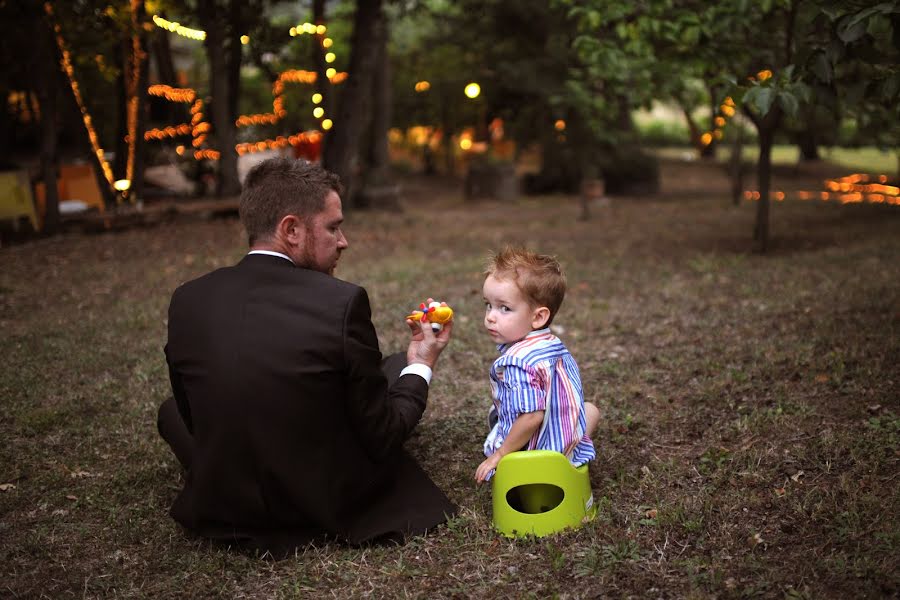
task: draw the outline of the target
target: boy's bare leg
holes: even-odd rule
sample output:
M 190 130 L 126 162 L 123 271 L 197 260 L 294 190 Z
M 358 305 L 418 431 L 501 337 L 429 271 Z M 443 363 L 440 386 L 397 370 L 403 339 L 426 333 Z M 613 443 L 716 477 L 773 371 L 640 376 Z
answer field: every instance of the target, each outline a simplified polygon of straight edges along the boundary
M 600 416 L 600 412 L 597 406 L 589 402 L 585 402 L 585 406 L 586 434 L 591 439 L 599 426 Z

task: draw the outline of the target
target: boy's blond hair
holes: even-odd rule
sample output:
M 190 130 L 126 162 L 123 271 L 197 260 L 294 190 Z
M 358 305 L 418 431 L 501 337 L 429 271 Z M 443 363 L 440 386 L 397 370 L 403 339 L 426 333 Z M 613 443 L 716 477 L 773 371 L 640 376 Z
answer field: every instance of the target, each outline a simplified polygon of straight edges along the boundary
M 564 300 L 567 287 L 566 278 L 556 257 L 534 253 L 522 247 L 508 246 L 489 258 L 483 275 L 492 276 L 498 279 L 512 279 L 532 308 L 547 307 L 551 313 L 545 325 L 549 326 Z

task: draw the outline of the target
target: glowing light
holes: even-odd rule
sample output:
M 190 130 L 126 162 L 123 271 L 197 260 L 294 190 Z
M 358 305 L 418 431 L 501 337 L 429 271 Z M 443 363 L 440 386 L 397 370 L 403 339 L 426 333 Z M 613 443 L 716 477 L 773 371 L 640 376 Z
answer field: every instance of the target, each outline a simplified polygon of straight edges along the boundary
M 111 167 L 105 158 L 105 153 L 99 143 L 99 139 L 93 126 L 91 118 L 88 112 L 75 77 L 70 54 L 62 37 L 60 25 L 54 21 L 53 7 L 49 2 L 44 2 L 44 8 L 53 26 L 54 36 L 61 55 L 60 64 L 66 74 L 75 99 L 81 113 L 83 122 L 87 131 L 91 146 L 107 181 L 111 187 L 114 179 Z
M 330 48 L 333 44 L 333 40 L 330 38 L 324 38 L 322 41 L 322 47 L 328 49 L 326 48 Z
M 707 133 L 702 134 L 700 139 L 701 143 L 705 146 L 709 145 L 712 141 L 712 136 L 709 132 L 705 132 Z
M 171 22 L 155 14 L 152 18 L 153 22 L 159 27 L 187 38 L 202 41 L 206 39 L 206 32 L 202 30 L 188 28 L 183 26 L 177 22 Z
M 416 83 L 414 88 L 416 92 L 424 92 L 430 90 L 430 83 L 424 80 Z
M 246 45 L 248 44 L 250 40 L 249 36 L 245 35 L 240 36 L 240 40 L 241 44 Z
M 319 104 L 323 99 L 322 95 L 319 93 L 314 93 L 311 99 L 314 104 Z
M 554 124 L 554 128 L 558 131 L 564 131 L 566 128 L 566 123 L 564 120 L 560 119 L 556 120 Z
M 330 80 L 334 78 L 337 72 L 336 69 L 332 68 L 328 68 L 326 71 L 326 77 Z
M 116 190 L 122 192 L 126 191 L 126 190 L 130 189 L 131 185 L 131 181 L 128 179 L 121 179 L 115 181 L 113 185 Z
M 323 35 L 327 32 L 327 28 L 324 24 L 319 24 L 316 28 L 316 33 L 319 35 Z
M 773 74 L 771 70 L 766 69 L 758 72 L 757 77 L 760 81 L 764 81 L 772 77 Z
M 331 119 L 324 119 L 321 124 L 323 130 L 329 130 L 333 127 L 333 123 Z
M 317 107 L 313 109 L 313 114 L 315 118 L 321 118 L 324 114 L 324 109 L 321 107 Z
M 292 37 L 294 37 L 297 35 L 297 31 L 296 27 L 291 27 L 289 31 L 289 35 Z
M 336 55 L 332 52 L 330 52 L 325 55 L 325 60 L 327 63 L 331 63 L 335 61 L 336 59 Z
M 459 144 L 460 148 L 464 150 L 468 150 L 471 149 L 473 143 L 471 139 L 467 138 L 464 138 L 460 140 Z
M 723 128 L 726 123 L 726 119 L 720 116 L 715 117 L 715 124 L 716 126 L 721 128 L 722 126 Z
M 473 99 L 479 96 L 481 89 L 479 84 L 473 82 L 466 85 L 464 92 L 468 98 Z

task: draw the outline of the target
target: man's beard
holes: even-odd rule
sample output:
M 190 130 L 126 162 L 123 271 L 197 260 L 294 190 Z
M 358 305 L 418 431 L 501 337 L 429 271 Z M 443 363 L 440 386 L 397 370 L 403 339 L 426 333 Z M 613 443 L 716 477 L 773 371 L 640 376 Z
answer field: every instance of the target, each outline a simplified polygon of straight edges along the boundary
M 305 229 L 304 244 L 302 253 L 295 266 L 324 273 L 329 275 L 333 275 L 337 260 L 328 265 L 323 266 L 317 264 L 315 258 L 316 254 L 315 251 L 317 239 L 315 232 L 307 225 Z

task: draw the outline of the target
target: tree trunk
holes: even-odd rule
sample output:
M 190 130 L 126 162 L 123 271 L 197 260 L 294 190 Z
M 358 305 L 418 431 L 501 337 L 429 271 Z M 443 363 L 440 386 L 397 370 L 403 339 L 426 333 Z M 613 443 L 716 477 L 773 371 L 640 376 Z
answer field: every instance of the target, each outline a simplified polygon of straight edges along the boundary
M 209 64 L 211 99 L 211 121 L 216 147 L 220 154 L 216 195 L 221 196 L 234 196 L 240 193 L 240 184 L 237 173 L 236 126 L 231 116 L 229 95 L 231 94 L 227 55 L 227 27 L 221 15 L 212 2 L 207 1 L 202 3 L 201 13 L 204 17 L 204 25 L 207 33 L 205 43 Z
M 769 228 L 770 198 L 771 170 L 771 150 L 774 138 L 775 128 L 773 124 L 768 122 L 768 116 L 763 121 L 758 129 L 759 145 L 759 158 L 757 170 L 758 187 L 760 196 L 757 210 L 756 221 L 754 229 L 754 238 L 759 252 L 766 253 L 768 249 L 770 233 Z M 772 108 L 770 114 L 778 109 Z
M 243 23 L 241 11 L 242 0 L 231 0 L 229 7 L 230 14 L 229 25 L 226 29 L 226 34 L 228 41 L 227 65 L 228 81 L 228 108 L 230 121 L 235 122 L 239 116 L 240 76 L 242 57 L 242 46 L 240 38 L 244 32 L 238 29 L 239 24 Z
M 743 179 L 743 163 L 742 159 L 743 141 L 743 129 L 739 124 L 735 123 L 736 130 L 729 163 L 729 167 L 731 179 L 731 187 L 732 201 L 734 206 L 739 206 L 744 188 Z
M 706 159 L 715 159 L 717 142 L 716 137 L 712 137 L 709 144 L 700 146 L 700 157 Z M 710 108 L 711 112 L 710 117 L 710 133 L 716 129 L 715 120 L 717 115 L 718 107 L 714 100 L 715 97 L 714 90 L 710 88 L 709 90 L 710 98 Z
M 43 218 L 43 232 L 52 235 L 58 231 L 60 224 L 59 197 L 57 185 L 58 169 L 57 93 L 59 76 L 55 45 L 50 37 L 50 32 L 46 30 L 43 19 L 36 19 L 35 36 L 39 57 L 37 64 L 42 73 L 37 79 L 37 92 L 40 109 L 40 169 L 45 191 L 45 210 Z
M 160 83 L 174 87 L 178 87 L 179 85 L 172 55 L 168 32 L 160 28 L 154 28 L 151 37 L 150 45 L 155 58 L 158 76 Z
M 800 132 L 798 136 L 798 145 L 800 152 L 800 161 L 807 162 L 820 160 L 815 132 L 811 129 L 807 129 Z
M 399 208 L 397 189 L 391 177 L 388 138 L 388 132 L 391 121 L 391 70 L 387 44 L 389 33 L 386 19 L 381 19 L 378 33 L 377 59 L 372 81 L 372 96 L 373 100 L 371 124 L 371 133 L 367 155 L 367 169 L 364 188 L 361 192 L 366 204 L 375 208 L 395 210 Z
M 115 81 L 115 88 L 117 99 L 115 116 L 116 130 L 113 162 L 111 166 L 115 180 L 124 178 L 128 159 L 128 100 L 129 96 L 128 83 L 129 58 L 131 48 L 130 37 L 126 32 L 117 46 L 118 52 L 115 53 L 115 62 L 118 72 Z
M 689 132 L 690 144 L 700 153 L 702 153 L 704 147 L 701 140 L 701 132 L 696 122 L 693 118 L 688 108 L 684 106 L 681 107 L 687 124 Z
M 448 93 L 442 93 L 439 95 L 441 127 L 442 133 L 442 143 L 444 154 L 444 166 L 447 177 L 453 177 L 456 173 L 455 148 L 452 138 L 456 128 L 453 109 L 450 102 Z
M 333 112 L 333 108 L 332 87 L 326 75 L 327 65 L 325 61 L 326 50 L 322 46 L 322 40 L 329 35 L 327 32 L 322 35 L 316 33 L 314 38 L 317 42 L 313 44 L 313 62 L 317 75 L 315 86 L 316 91 L 322 96 L 322 100 L 319 106 L 323 107 L 325 118 L 332 118 Z M 326 25 L 325 12 L 325 8 L 326 0 L 314 0 L 312 22 L 317 25 Z
M 378 27 L 383 17 L 381 0 L 358 2 L 354 19 L 354 27 L 348 79 L 344 83 L 333 129 L 327 137 L 323 157 L 323 163 L 325 167 L 339 176 L 345 188 L 345 209 L 353 206 L 353 189 L 354 165 L 362 128 L 367 120 L 368 105 L 367 98 L 371 90 L 371 83 L 374 70 Z
M 146 143 L 143 138 L 146 125 L 146 114 L 148 95 L 147 91 L 149 80 L 149 55 L 146 50 L 148 37 L 143 25 L 146 19 L 145 5 L 144 0 L 133 2 L 133 7 L 136 12 L 133 16 L 134 35 L 136 35 L 137 47 L 132 50 L 138 55 L 132 58 L 137 64 L 139 71 L 139 75 L 135 90 L 136 114 L 136 121 L 134 127 L 134 150 L 131 187 L 129 193 L 133 201 L 140 201 L 143 195 L 144 181 L 144 170 L 146 150 Z

